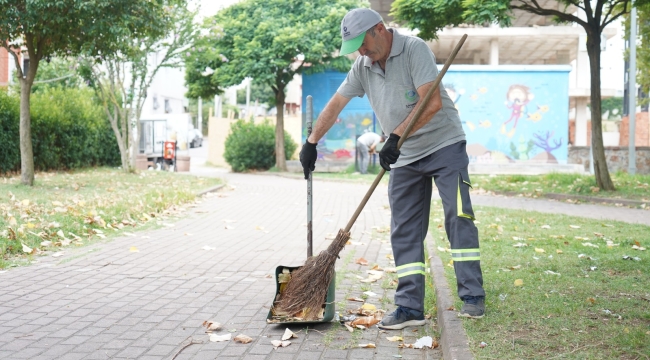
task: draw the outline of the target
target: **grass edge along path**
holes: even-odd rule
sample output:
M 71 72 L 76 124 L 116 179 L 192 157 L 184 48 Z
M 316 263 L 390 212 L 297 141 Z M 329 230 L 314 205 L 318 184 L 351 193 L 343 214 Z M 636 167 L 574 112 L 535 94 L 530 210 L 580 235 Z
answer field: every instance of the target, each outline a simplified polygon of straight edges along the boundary
M 648 263 L 650 258 L 647 250 L 638 250 L 650 247 L 650 230 L 647 226 L 538 213 L 529 211 L 509 210 L 486 207 L 475 207 L 481 244 L 481 261 L 486 291 L 486 316 L 481 320 L 464 319 L 463 324 L 470 342 L 470 349 L 477 359 L 573 358 L 578 359 L 644 359 L 650 354 L 650 314 L 647 310 L 650 302 Z M 462 305 L 455 292 L 455 277 L 444 229 L 441 205 L 433 201 L 430 232 L 445 268 L 445 274 L 452 290 L 457 309 Z
M 59 256 L 67 249 L 90 244 L 117 236 L 134 236 L 130 232 L 163 226 L 167 218 L 182 214 L 196 199 L 198 194 L 214 188 L 224 181 L 220 179 L 206 178 L 166 172 L 146 171 L 135 174 L 127 174 L 117 169 L 99 168 L 67 172 L 49 172 L 37 173 L 34 187 L 20 185 L 19 177 L 5 177 L 0 179 L 0 269 L 29 264 L 37 257 L 46 255 Z

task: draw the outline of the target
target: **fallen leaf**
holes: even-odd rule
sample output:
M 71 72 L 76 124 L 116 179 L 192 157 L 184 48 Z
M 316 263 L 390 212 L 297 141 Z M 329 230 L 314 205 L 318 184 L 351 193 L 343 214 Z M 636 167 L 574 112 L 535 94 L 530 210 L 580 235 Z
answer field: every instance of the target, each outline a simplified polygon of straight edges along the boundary
M 558 249 L 556 249 L 556 253 L 558 254 L 562 254 L 564 252 L 562 250 Z
M 351 297 L 352 298 L 347 298 L 348 302 L 349 301 L 364 302 L 365 300 L 361 298 L 357 298 Z
M 62 251 L 54 253 L 53 252 L 52 257 L 59 257 L 64 255 L 64 252 Z
M 355 259 L 355 264 L 364 265 L 368 265 L 368 260 L 365 259 L 361 257 L 362 258 L 360 258 L 356 260 Z
M 550 229 L 551 228 L 550 225 L 542 225 L 541 228 L 544 229 Z
M 279 347 L 286 347 L 290 345 L 291 343 L 290 341 L 272 340 L 271 342 L 275 349 L 276 349 Z
M 375 297 L 379 296 L 375 293 L 370 291 L 365 291 L 367 292 L 362 293 L 370 297 Z
M 540 248 L 535 248 L 535 252 L 540 253 L 545 253 L 545 250 Z
M 389 254 L 386 255 L 386 259 L 387 258 L 391 260 L 394 259 L 393 255 L 389 253 Z
M 371 268 L 371 270 L 382 271 L 384 270 L 378 266 L 380 265 L 376 264 Z
M 130 247 L 129 251 L 132 252 L 139 252 L 138 248 L 134 246 L 133 246 L 131 247 Z
M 578 229 L 581 227 L 577 225 L 569 225 L 570 228 L 574 229 Z
M 289 329 L 287 327 L 281 339 L 284 341 L 284 340 L 288 340 L 292 338 L 297 338 L 297 336 Z
M 220 342 L 232 340 L 231 339 L 232 334 L 229 333 L 224 335 L 211 334 L 210 337 L 210 341 L 213 342 Z
M 396 268 L 386 268 L 385 267 L 384 272 L 389 273 L 396 273 Z
M 403 341 L 403 338 L 400 336 L 391 336 L 393 337 L 388 337 L 386 338 L 387 340 L 392 342 Z
M 233 338 L 233 340 L 236 342 L 240 342 L 238 343 L 246 344 L 252 342 L 253 340 L 252 338 L 248 336 L 243 334 L 240 334 Z
M 222 329 L 222 325 L 219 323 L 217 322 L 207 321 L 208 320 L 204 321 L 202 325 L 206 328 L 208 332 L 215 331 L 219 331 Z
M 358 346 L 361 348 L 376 348 L 376 345 L 373 343 L 368 343 L 366 344 L 359 344 Z
M 348 330 L 350 332 L 354 332 L 354 328 L 350 326 L 349 325 L 344 323 L 344 325 Z
M 365 316 L 361 317 L 358 317 L 354 319 L 351 323 L 352 326 L 357 326 L 355 327 L 363 326 L 366 328 L 368 328 L 378 323 L 381 319 L 380 319 L 375 316 Z
M 28 253 L 26 254 L 31 254 L 34 250 L 23 243 L 20 244 L 22 244 L 22 248 L 23 252 Z
M 522 279 L 516 279 L 514 282 L 514 286 L 523 286 L 524 283 Z
M 518 244 L 514 244 L 513 247 L 524 247 L 528 246 L 527 244 L 523 243 L 516 243 Z
M 553 275 L 561 276 L 560 275 L 562 274 L 554 272 L 550 270 L 547 270 L 543 272 L 546 274 Z

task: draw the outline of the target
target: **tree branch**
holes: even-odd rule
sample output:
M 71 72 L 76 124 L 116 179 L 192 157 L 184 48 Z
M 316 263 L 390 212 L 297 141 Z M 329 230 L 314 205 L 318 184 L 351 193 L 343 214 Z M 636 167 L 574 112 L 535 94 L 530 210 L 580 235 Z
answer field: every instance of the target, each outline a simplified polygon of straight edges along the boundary
M 546 16 L 555 16 L 565 21 L 570 22 L 574 22 L 586 28 L 590 25 L 579 18 L 573 15 L 564 13 L 558 10 L 552 9 L 545 9 L 540 6 L 536 0 L 531 0 L 534 5 L 529 4 L 525 1 L 521 0 L 522 5 L 512 5 L 512 9 L 517 9 L 539 15 Z
M 627 7 L 629 3 L 629 0 L 617 0 L 616 2 L 609 7 L 608 11 L 603 20 L 602 24 L 600 28 L 601 32 L 606 26 L 622 15 L 622 14 L 627 13 Z M 623 9 L 623 11 L 615 15 L 610 19 L 608 19 L 612 12 L 616 7 L 617 5 L 622 3 L 624 4 Z
M 17 54 L 12 50 L 10 46 L 6 45 L 5 43 L 1 43 L 1 46 L 6 49 L 9 54 L 11 54 L 14 59 L 15 64 L 17 73 L 18 73 L 19 81 L 23 80 L 24 76 L 21 65 L 20 64 L 20 59 L 19 59 Z

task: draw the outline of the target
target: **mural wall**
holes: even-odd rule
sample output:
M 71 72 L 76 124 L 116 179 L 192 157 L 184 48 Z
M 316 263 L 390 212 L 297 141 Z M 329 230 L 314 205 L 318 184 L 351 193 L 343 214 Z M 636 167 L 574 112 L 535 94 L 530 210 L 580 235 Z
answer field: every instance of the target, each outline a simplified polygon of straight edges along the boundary
M 487 66 L 460 65 L 451 67 L 442 82 L 459 112 L 467 138 L 467 150 L 471 162 L 492 163 L 520 162 L 567 163 L 568 153 L 568 76 L 571 66 Z M 352 99 L 343 111 L 332 128 L 318 144 L 319 159 L 327 161 L 354 161 L 355 138 L 366 131 L 381 132 L 366 97 Z M 313 95 L 315 120 L 347 74 L 335 72 L 303 76 L 303 142 L 307 134 L 305 125 L 306 95 Z

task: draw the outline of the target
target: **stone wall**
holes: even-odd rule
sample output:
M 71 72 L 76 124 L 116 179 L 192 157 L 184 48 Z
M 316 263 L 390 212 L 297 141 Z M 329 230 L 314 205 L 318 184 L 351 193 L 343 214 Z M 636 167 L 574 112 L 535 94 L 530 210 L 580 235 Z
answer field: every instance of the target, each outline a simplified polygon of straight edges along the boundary
M 608 168 L 610 172 L 622 171 L 627 172 L 628 168 L 628 146 L 618 146 L 616 147 L 605 147 L 605 155 Z M 590 161 L 590 147 L 570 146 L 568 150 L 568 163 L 584 165 L 585 171 L 589 171 Z M 636 146 L 636 169 L 637 174 L 650 174 L 650 147 L 644 147 Z

